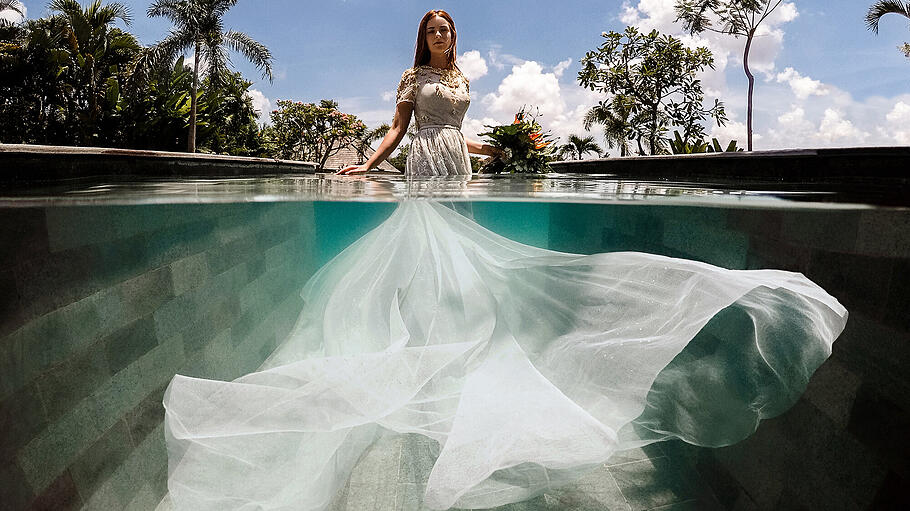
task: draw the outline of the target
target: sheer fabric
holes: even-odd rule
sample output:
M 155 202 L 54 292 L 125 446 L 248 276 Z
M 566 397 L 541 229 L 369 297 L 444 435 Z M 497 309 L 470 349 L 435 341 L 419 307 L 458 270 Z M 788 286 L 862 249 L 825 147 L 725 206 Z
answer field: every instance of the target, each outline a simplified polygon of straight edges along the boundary
M 301 294 L 307 303 L 293 332 L 258 371 L 229 383 L 176 376 L 165 394 L 170 496 L 177 510 L 325 510 L 361 454 L 382 431 L 421 434 L 439 443 L 439 454 L 427 481 L 422 504 L 433 509 L 491 507 L 530 498 L 552 487 L 572 481 L 619 450 L 674 436 L 699 445 L 718 446 L 738 441 L 753 432 L 760 419 L 781 413 L 795 401 L 843 328 L 848 313 L 834 298 L 800 274 L 774 270 L 732 271 L 693 261 L 632 252 L 577 255 L 530 247 L 494 234 L 449 208 L 427 201 L 402 202 L 389 219 L 345 250 L 313 276 Z

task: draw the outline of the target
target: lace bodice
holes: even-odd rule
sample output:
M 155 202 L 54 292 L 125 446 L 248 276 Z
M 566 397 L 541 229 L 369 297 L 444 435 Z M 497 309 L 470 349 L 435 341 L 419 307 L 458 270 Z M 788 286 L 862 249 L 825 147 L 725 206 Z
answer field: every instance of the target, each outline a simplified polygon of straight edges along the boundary
M 470 103 L 469 82 L 459 70 L 444 70 L 425 65 L 405 70 L 398 87 L 396 104 L 405 101 L 414 103 L 414 117 L 418 129 L 425 126 L 448 125 L 460 128 L 465 114 Z

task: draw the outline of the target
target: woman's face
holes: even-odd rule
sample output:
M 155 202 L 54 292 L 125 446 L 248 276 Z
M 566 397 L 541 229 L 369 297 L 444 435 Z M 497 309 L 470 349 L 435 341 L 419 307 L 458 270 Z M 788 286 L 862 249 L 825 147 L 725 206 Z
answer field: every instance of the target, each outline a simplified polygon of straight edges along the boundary
M 432 54 L 443 54 L 451 47 L 452 41 L 452 35 L 451 28 L 446 20 L 442 17 L 436 16 L 429 20 L 426 27 L 426 37 L 427 45 Z

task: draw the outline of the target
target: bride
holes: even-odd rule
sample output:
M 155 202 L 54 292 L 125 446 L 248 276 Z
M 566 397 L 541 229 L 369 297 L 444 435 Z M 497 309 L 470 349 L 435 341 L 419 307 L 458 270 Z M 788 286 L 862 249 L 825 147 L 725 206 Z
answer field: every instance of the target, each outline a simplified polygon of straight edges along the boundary
M 772 270 L 734 271 L 692 261 L 632 252 L 575 255 L 526 246 L 495 234 L 449 208 L 429 201 L 404 201 L 386 221 L 342 252 L 314 275 L 301 292 L 306 304 L 294 329 L 258 371 L 229 382 L 175 376 L 165 395 L 170 499 L 175 508 L 191 510 L 323 510 L 329 506 L 365 450 L 382 434 L 420 434 L 439 447 L 421 499 L 429 509 L 487 508 L 528 499 L 575 480 L 619 451 L 674 437 L 701 446 L 727 446 L 753 433 L 760 419 L 779 415 L 794 403 L 844 327 L 848 313 L 836 300 L 801 274 Z M 419 129 L 406 161 L 409 176 L 470 174 L 469 152 L 494 155 L 494 148 L 464 139 L 459 129 L 469 102 L 468 82 L 455 65 L 455 28 L 445 11 L 430 11 L 421 21 L 414 67 L 402 75 L 394 125 L 366 165 L 342 169 L 341 174 L 361 173 L 389 155 L 399 143 L 413 113 Z

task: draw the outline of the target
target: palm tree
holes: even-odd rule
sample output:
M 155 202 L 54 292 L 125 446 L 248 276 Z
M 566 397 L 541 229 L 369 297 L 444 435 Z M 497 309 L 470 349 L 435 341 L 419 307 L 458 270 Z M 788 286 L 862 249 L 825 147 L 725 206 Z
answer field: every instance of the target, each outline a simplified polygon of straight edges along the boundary
M 72 86 L 67 107 L 73 123 L 78 125 L 83 144 L 99 143 L 95 129 L 104 116 L 104 103 L 116 103 L 120 93 L 121 78 L 127 74 L 129 65 L 140 50 L 140 45 L 133 35 L 112 26 L 119 19 L 128 26 L 132 21 L 128 7 L 116 2 L 102 5 L 101 0 L 95 0 L 86 7 L 82 7 L 77 0 L 53 0 L 49 6 L 60 26 L 61 43 L 54 54 L 62 66 L 58 78 Z
M 272 57 L 269 49 L 243 32 L 223 30 L 222 18 L 230 8 L 236 4 L 238 0 L 156 0 L 148 9 L 148 17 L 166 17 L 176 26 L 167 37 L 155 45 L 144 60 L 144 66 L 153 67 L 172 62 L 178 55 L 189 49 L 194 49 L 194 61 L 188 144 L 188 152 L 195 152 L 199 72 L 200 60 L 207 63 L 207 74 L 210 80 L 218 82 L 221 76 L 228 72 L 228 49 L 240 53 L 263 72 L 263 76 L 272 81 Z
M 583 138 L 573 134 L 569 135 L 567 143 L 559 147 L 558 154 L 562 156 L 567 155 L 576 160 L 581 160 L 584 154 L 590 152 L 594 152 L 600 155 L 602 151 L 600 147 L 594 140 L 593 136 L 588 136 Z
M 910 19 L 910 2 L 905 2 L 901 0 L 879 0 L 870 7 L 866 15 L 865 20 L 868 28 L 876 34 L 879 32 L 879 22 L 882 17 L 887 14 L 897 14 Z M 910 44 L 905 43 L 897 48 L 910 58 Z
M 371 146 L 374 141 L 381 139 L 387 134 L 391 127 L 388 124 L 384 123 L 374 129 L 365 131 L 362 136 L 353 141 L 361 159 L 365 161 L 367 148 Z
M 11 11 L 21 17 L 23 13 L 21 9 L 22 4 L 17 0 L 0 0 L 0 15 L 6 11 Z M 0 18 L 0 27 L 9 24 L 13 23 L 5 18 Z
M 621 157 L 628 156 L 631 152 L 629 143 L 632 136 L 632 126 L 630 121 L 633 103 L 622 95 L 616 95 L 609 103 L 601 102 L 586 113 L 583 120 L 584 129 L 589 130 L 594 123 L 602 124 L 604 128 L 604 134 L 608 147 L 619 148 Z

